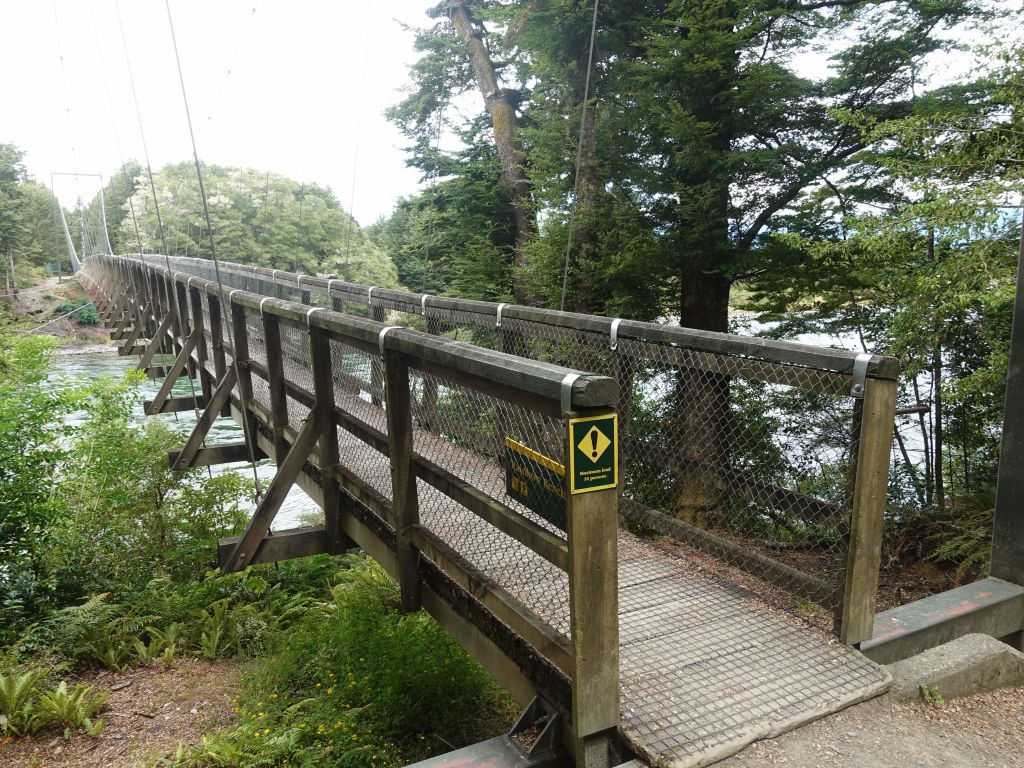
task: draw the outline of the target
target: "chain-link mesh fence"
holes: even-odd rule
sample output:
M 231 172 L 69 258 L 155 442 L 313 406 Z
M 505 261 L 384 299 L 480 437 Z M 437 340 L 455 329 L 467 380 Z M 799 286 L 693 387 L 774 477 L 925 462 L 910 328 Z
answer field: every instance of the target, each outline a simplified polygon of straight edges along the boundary
M 857 467 L 859 400 L 850 396 L 853 379 L 849 367 L 808 364 L 802 355 L 786 356 L 791 345 L 766 343 L 749 349 L 734 342 L 742 338 L 716 333 L 708 344 L 679 328 L 674 336 L 664 327 L 574 315 L 413 294 L 245 266 L 221 264 L 223 285 L 325 307 L 575 369 L 608 375 L 618 380 L 623 487 L 620 507 L 627 521 L 667 532 L 802 598 L 833 609 L 840 605 Z M 500 408 L 422 375 L 416 379 L 416 424 L 424 433 L 443 437 L 470 454 L 494 460 L 501 449 Z M 359 397 L 378 406 L 383 399 L 379 361 L 342 362 L 340 386 L 359 387 Z M 217 278 L 209 261 L 175 258 L 171 268 L 212 280 Z M 531 438 L 543 443 L 543 436 L 531 425 Z M 486 484 L 484 475 L 468 479 Z

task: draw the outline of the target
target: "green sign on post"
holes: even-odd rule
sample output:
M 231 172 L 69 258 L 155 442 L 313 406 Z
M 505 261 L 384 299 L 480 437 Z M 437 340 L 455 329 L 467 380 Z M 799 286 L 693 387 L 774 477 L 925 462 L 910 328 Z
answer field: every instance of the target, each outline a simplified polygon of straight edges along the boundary
M 566 503 L 564 484 L 564 466 L 546 456 L 511 438 L 506 437 L 506 494 L 513 498 L 562 530 L 567 530 Z
M 570 493 L 576 494 L 615 488 L 618 484 L 618 449 L 617 414 L 606 414 L 599 416 L 574 418 L 569 420 L 569 432 L 570 454 L 569 461 L 570 483 Z

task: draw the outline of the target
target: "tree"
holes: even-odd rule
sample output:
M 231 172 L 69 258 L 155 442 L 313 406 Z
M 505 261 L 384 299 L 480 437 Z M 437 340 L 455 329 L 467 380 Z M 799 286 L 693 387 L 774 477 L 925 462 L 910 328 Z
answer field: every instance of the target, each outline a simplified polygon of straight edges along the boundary
M 977 567 L 987 559 L 978 549 L 987 546 L 998 455 L 1017 261 L 1022 242 L 1020 190 L 1024 135 L 1020 128 L 1024 91 L 1024 50 L 1000 50 L 991 68 L 970 85 L 940 89 L 920 99 L 911 116 L 887 120 L 851 114 L 844 116 L 872 150 L 861 154 L 850 175 L 862 180 L 847 196 L 827 187 L 806 198 L 789 216 L 789 231 L 772 236 L 773 247 L 803 268 L 784 279 L 767 274 L 753 283 L 754 305 L 782 322 L 778 334 L 814 330 L 856 337 L 863 350 L 897 355 L 905 364 L 900 406 L 915 411 L 900 419 L 896 430 L 898 464 L 890 492 L 890 511 L 903 536 L 917 542 L 913 549 Z M 831 221 L 831 226 L 809 229 L 807 221 Z M 788 314 L 795 305 L 805 310 L 798 315 Z M 884 189 L 867 181 L 885 179 Z
M 204 166 L 203 170 L 217 256 L 225 260 L 296 271 L 386 287 L 397 287 L 397 274 L 393 263 L 366 235 L 352 217 L 344 213 L 331 190 L 311 184 L 300 184 L 277 174 L 217 166 Z M 154 174 L 166 246 L 171 254 L 209 258 L 209 239 L 194 167 L 189 163 L 167 166 Z M 127 206 L 133 206 L 144 252 L 161 253 L 164 247 L 158 235 L 156 207 L 148 184 L 139 184 L 126 204 L 120 227 L 121 242 L 135 243 L 135 233 Z

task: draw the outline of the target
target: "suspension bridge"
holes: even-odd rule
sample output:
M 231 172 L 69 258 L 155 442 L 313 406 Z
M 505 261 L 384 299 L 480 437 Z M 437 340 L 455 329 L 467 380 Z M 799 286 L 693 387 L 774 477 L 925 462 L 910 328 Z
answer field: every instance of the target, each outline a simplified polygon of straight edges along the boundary
M 221 569 L 359 548 L 387 568 L 401 585 L 403 611 L 426 609 L 504 685 L 550 728 L 535 748 L 555 748 L 587 768 L 635 760 L 679 768 L 709 764 L 762 739 L 886 691 L 889 673 L 856 650 L 875 633 L 875 597 L 898 368 L 891 358 L 622 320 L 388 290 L 274 270 L 176 257 L 98 255 L 86 259 L 79 275 L 125 353 L 164 383 L 146 413 L 199 409 L 196 427 L 184 446 L 168 458 L 176 468 L 269 457 L 279 467 L 241 537 L 220 543 Z M 800 402 L 785 451 L 815 457 L 819 470 L 795 460 L 793 473 L 760 474 L 749 462 L 758 447 L 734 410 L 759 392 Z M 269 532 L 278 507 L 296 483 L 324 510 L 321 526 Z M 815 628 L 784 609 L 795 600 L 812 601 L 834 615 L 834 634 Z M 203 439 L 217 416 L 229 416 L 245 427 L 246 441 L 208 446 Z M 195 382 L 194 396 L 172 397 L 171 387 L 182 376 Z

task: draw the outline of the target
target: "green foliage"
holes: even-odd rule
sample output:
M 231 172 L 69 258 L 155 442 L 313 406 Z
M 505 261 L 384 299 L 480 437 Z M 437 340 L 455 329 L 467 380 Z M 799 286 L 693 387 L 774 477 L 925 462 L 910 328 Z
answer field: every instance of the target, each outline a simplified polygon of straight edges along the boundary
M 366 558 L 348 556 L 342 560 L 329 601 L 308 605 L 269 659 L 250 680 L 250 688 L 239 707 L 240 723 L 234 730 L 205 737 L 201 746 L 181 749 L 156 764 L 175 768 L 222 766 L 274 766 L 286 761 L 295 766 L 335 765 L 371 768 L 400 765 L 474 741 L 513 713 L 510 703 L 485 672 L 425 613 L 400 615 L 398 587 L 380 567 Z
M 34 335 L 11 336 L 0 334 L 0 617 L 0 639 L 5 626 L 27 623 L 49 591 L 48 576 L 41 564 L 50 546 L 50 533 L 60 511 L 53 492 L 56 474 L 69 454 L 64 443 L 69 431 L 62 423 L 80 400 L 80 392 L 73 388 L 56 389 L 47 382 L 50 352 L 55 345 L 51 338 Z
M 45 718 L 35 709 L 35 698 L 37 685 L 47 674 L 47 670 L 32 670 L 21 672 L 15 668 L 0 672 L 0 735 L 18 736 L 33 733 L 46 724 Z
M 924 684 L 920 684 L 920 692 L 922 700 L 926 705 L 932 706 L 938 708 L 944 706 L 945 702 L 937 687 Z
M 143 585 L 159 574 L 182 580 L 202 570 L 215 559 L 216 538 L 236 532 L 246 518 L 241 504 L 250 491 L 250 483 L 237 473 L 221 473 L 209 479 L 200 469 L 175 474 L 168 468 L 166 453 L 183 442 L 183 435 L 166 423 L 154 420 L 136 426 L 130 410 L 137 397 L 133 379 L 122 382 L 103 380 L 94 383 L 87 402 L 88 416 L 76 433 L 77 438 L 55 493 L 63 511 L 50 533 L 56 546 L 46 563 L 64 603 L 87 595 L 122 589 L 127 585 Z
M 205 658 L 212 660 L 228 653 L 234 643 L 234 628 L 232 618 L 229 612 L 229 601 L 225 598 L 212 604 L 207 608 L 197 613 L 200 628 L 199 645 L 200 650 Z
M 81 300 L 65 302 L 60 304 L 54 308 L 53 313 L 55 317 L 60 317 L 75 312 L 74 316 L 74 320 L 77 324 L 82 325 L 94 326 L 99 324 L 100 320 L 99 314 L 89 299 L 81 299 Z
M 219 259 L 282 269 L 322 276 L 335 276 L 345 280 L 384 287 L 398 287 L 395 265 L 366 235 L 355 221 L 343 211 L 332 190 L 313 184 L 300 184 L 280 175 L 219 166 L 204 166 L 203 171 Z M 136 251 L 136 235 L 129 208 L 133 206 L 143 247 L 148 252 L 209 257 L 208 233 L 196 212 L 202 210 L 195 170 L 190 162 L 163 167 L 153 175 L 165 230 L 165 245 L 157 240 L 156 213 L 149 184 L 136 184 L 132 198 L 121 207 L 119 240 L 127 247 Z
M 103 721 L 92 722 L 92 718 L 105 707 L 110 692 L 93 693 L 94 687 L 77 683 L 69 693 L 66 681 L 61 681 L 56 688 L 49 692 L 43 693 L 39 696 L 38 708 L 43 717 L 49 722 L 69 727 L 86 729 L 89 735 L 97 735 L 103 727 Z

